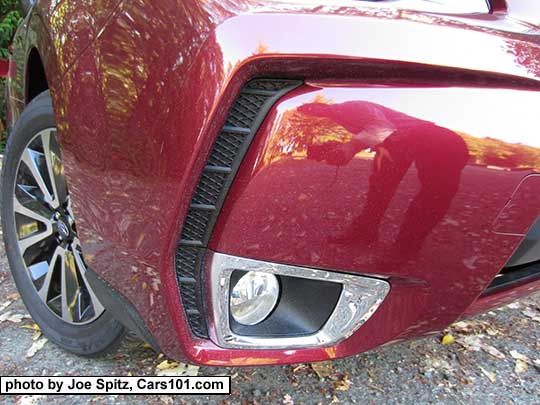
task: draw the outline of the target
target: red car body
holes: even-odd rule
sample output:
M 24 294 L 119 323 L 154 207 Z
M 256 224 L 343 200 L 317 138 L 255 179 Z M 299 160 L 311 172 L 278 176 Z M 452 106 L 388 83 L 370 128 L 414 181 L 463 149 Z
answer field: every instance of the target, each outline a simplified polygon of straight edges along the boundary
M 132 305 L 163 352 L 174 358 L 210 365 L 246 365 L 309 362 L 349 356 L 385 344 L 437 332 L 458 319 L 519 298 L 540 288 L 540 273 L 497 288 L 488 288 L 524 239 L 536 219 L 540 205 L 540 124 L 537 111 L 540 100 L 540 26 L 514 18 L 512 12 L 521 2 L 493 1 L 487 13 L 455 14 L 405 10 L 381 3 L 343 1 L 307 5 L 303 2 L 213 1 L 51 1 L 39 0 L 17 33 L 11 64 L 16 71 L 9 84 L 9 121 L 12 125 L 32 96 L 47 85 L 53 98 L 65 166 L 86 260 L 90 267 Z M 390 282 L 390 293 L 372 317 L 350 337 L 331 347 L 280 349 L 234 349 L 220 347 L 214 339 L 195 336 L 187 323 L 175 270 L 175 256 L 190 203 L 211 150 L 240 92 L 250 80 L 261 78 L 297 80 L 298 85 L 274 103 L 262 121 L 228 191 L 207 246 L 208 250 L 258 260 L 382 278 Z M 379 148 L 353 147 L 355 132 L 371 125 L 381 125 L 381 114 L 394 131 Z

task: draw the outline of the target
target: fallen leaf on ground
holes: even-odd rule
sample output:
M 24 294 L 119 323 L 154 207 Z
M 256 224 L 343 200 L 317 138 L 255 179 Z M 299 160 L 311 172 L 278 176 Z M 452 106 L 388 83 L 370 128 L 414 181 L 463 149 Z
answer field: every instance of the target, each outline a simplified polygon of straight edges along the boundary
M 27 352 L 26 357 L 28 357 L 29 358 L 34 356 L 38 351 L 42 349 L 45 344 L 48 340 L 44 337 L 39 340 L 35 341 Z
M 159 399 L 161 403 L 169 405 L 174 403 L 174 401 L 172 397 L 170 396 L 160 396 Z
M 18 293 L 13 293 L 9 295 L 6 298 L 11 301 L 16 301 L 20 299 L 20 294 Z
M 350 381 L 347 375 L 344 375 L 342 379 L 338 381 L 337 381 L 332 384 L 335 390 L 340 391 L 346 391 L 350 389 L 351 382 Z
M 0 311 L 2 311 L 8 307 L 10 304 L 11 306 L 12 301 L 5 301 L 4 303 L 0 304 Z
M 377 386 L 370 384 L 366 384 L 366 386 L 370 388 L 378 391 L 382 393 L 385 393 L 384 389 L 381 388 Z
M 540 312 L 528 308 L 524 310 L 523 309 L 522 314 L 523 314 L 531 319 L 536 322 L 540 322 Z
M 505 359 L 506 356 L 504 354 L 494 347 L 490 345 L 484 343 L 483 345 L 482 343 L 482 349 L 489 354 L 496 358 L 501 359 Z
M 485 368 L 480 367 L 480 369 L 485 376 L 493 383 L 497 382 L 496 381 L 496 374 L 487 370 L 483 369 Z
M 37 395 L 31 395 L 29 396 L 22 396 L 19 401 L 19 405 L 32 405 L 41 404 L 47 396 Z
M 36 323 L 32 323 L 34 324 L 22 325 L 21 328 L 25 329 L 29 329 L 35 331 L 41 331 L 40 327 Z
M 164 360 L 155 367 L 159 370 L 163 370 L 173 368 L 178 366 L 178 363 L 173 361 Z
M 307 368 L 307 365 L 303 364 L 301 364 L 293 368 L 293 373 L 296 373 Z
M 521 360 L 526 362 L 530 362 L 529 361 L 528 357 L 522 354 L 515 350 L 511 350 L 510 353 L 511 357 L 517 360 Z
M 159 376 L 197 376 L 199 371 L 199 367 L 190 364 L 182 363 L 176 363 L 176 366 L 172 367 L 168 367 L 163 369 L 158 369 L 157 374 Z
M 12 311 L 8 311 L 0 316 L 0 322 L 9 321 L 15 323 L 19 323 L 24 319 L 30 318 L 30 316 L 26 314 L 13 314 Z
M 454 343 L 455 342 L 455 338 L 451 334 L 447 334 L 442 337 L 441 342 L 444 345 L 450 345 Z
M 285 394 L 284 397 L 283 401 L 283 405 L 294 405 L 294 401 L 293 401 L 291 396 L 289 395 L 291 394 Z
M 514 371 L 517 373 L 523 373 L 527 371 L 528 369 L 528 363 L 520 359 L 517 359 L 515 363 L 515 366 Z
M 325 378 L 333 374 L 334 370 L 332 362 L 328 361 L 323 361 L 325 362 L 310 363 L 311 367 L 315 372 L 318 376 L 320 378 Z
M 486 328 L 486 330 L 487 334 L 491 336 L 495 336 L 499 334 L 499 331 L 496 329 L 492 327 L 490 327 Z
M 467 336 L 461 337 L 457 339 L 457 342 L 467 350 L 472 351 L 480 351 L 482 348 L 482 343 L 479 337 L 475 335 L 471 335 Z

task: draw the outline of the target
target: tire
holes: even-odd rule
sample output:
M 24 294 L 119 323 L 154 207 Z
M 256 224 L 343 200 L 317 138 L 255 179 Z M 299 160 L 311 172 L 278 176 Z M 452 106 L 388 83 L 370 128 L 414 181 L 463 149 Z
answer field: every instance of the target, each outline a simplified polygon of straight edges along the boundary
M 32 317 L 49 340 L 66 350 L 79 355 L 92 357 L 102 355 L 117 348 L 125 333 L 124 327 L 100 304 L 86 280 L 86 267 L 80 248 L 66 183 L 61 164 L 61 155 L 56 138 L 56 126 L 50 93 L 46 91 L 37 96 L 25 109 L 14 128 L 7 142 L 2 171 L 1 215 L 5 248 L 13 277 L 23 301 Z

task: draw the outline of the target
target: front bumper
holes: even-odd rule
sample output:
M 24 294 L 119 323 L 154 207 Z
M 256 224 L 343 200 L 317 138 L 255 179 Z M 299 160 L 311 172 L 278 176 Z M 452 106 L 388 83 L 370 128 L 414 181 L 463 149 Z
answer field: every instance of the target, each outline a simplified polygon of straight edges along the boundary
M 356 210 L 368 189 L 369 157 L 354 159 L 336 172 L 336 166 L 309 160 L 283 129 L 286 114 L 315 96 L 375 102 L 411 114 L 407 107 L 392 106 L 392 100 L 407 100 L 421 117 L 453 130 L 460 130 L 427 106 L 437 99 L 441 105 L 454 105 L 481 91 L 478 86 L 497 88 L 481 99 L 490 101 L 489 117 L 472 114 L 470 121 L 508 120 L 507 95 L 523 97 L 521 105 L 536 105 L 537 93 L 520 90 L 539 88 L 539 74 L 515 53 L 536 50 L 525 29 L 501 16 L 494 16 L 488 30 L 480 17 L 457 18 L 412 12 L 354 7 L 312 8 L 281 3 L 247 11 L 235 3 L 224 12 L 218 2 L 201 5 L 195 1 L 171 14 L 138 9 L 138 4 L 122 4 L 94 44 L 85 51 L 53 91 L 56 105 L 62 107 L 59 119 L 65 161 L 89 265 L 133 304 L 164 352 L 173 357 L 210 365 L 249 365 L 316 361 L 351 355 L 382 344 L 439 330 L 460 316 L 491 281 L 523 237 L 491 233 L 491 223 L 523 176 L 538 169 L 517 164 L 499 171 L 477 162 L 467 167 L 459 183 L 468 194 L 456 194 L 448 214 L 430 234 L 431 242 L 415 259 L 385 261 L 385 249 L 369 251 L 328 242 L 327 236 L 342 229 L 343 219 Z M 371 318 L 349 338 L 329 347 L 257 350 L 224 348 L 192 331 L 184 311 L 173 261 L 199 179 L 237 96 L 251 79 L 263 77 L 299 80 L 305 84 L 284 97 L 266 116 L 238 170 L 207 247 L 216 252 L 257 260 L 388 279 L 392 290 Z M 412 170 L 389 207 L 398 216 L 405 212 L 419 185 Z M 291 125 L 298 133 L 322 126 L 315 120 L 299 120 Z M 400 219 L 389 218 L 384 236 L 390 246 Z M 466 112 L 487 110 L 480 100 L 468 102 Z M 199 24 L 182 24 L 193 19 L 189 8 L 199 10 Z M 168 44 L 171 26 L 184 35 Z M 107 72 L 113 72 L 121 81 L 100 82 Z M 73 83 L 85 83 L 84 90 L 99 89 L 99 94 L 85 94 Z M 510 134 L 494 134 L 502 143 L 514 143 Z M 473 126 L 468 133 L 479 140 L 486 137 Z M 158 39 L 167 56 L 159 55 L 159 46 L 144 38 Z M 451 115 L 457 124 L 465 122 L 463 113 Z M 489 174 L 486 181 L 476 179 L 482 170 Z M 124 28 L 134 26 L 145 36 Z M 527 112 L 519 119 L 529 125 Z M 504 174 L 504 183 L 492 180 Z M 140 69 L 141 61 L 153 69 Z

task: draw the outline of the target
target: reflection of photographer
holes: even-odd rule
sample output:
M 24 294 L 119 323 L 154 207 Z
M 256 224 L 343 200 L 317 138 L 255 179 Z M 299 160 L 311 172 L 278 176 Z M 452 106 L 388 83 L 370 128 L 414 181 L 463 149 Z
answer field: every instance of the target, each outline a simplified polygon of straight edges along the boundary
M 381 155 L 381 159 L 389 158 L 388 152 L 383 149 L 380 145 L 384 140 L 388 136 L 395 130 L 388 122 L 381 125 L 371 125 L 354 136 L 352 140 L 348 142 L 329 141 L 319 145 L 313 144 L 308 146 L 308 159 L 320 161 L 325 161 L 329 164 L 337 166 L 343 166 L 350 162 L 358 152 L 367 149 L 371 149 Z
M 394 245 L 403 257 L 412 255 L 420 250 L 425 239 L 447 211 L 453 198 L 458 190 L 460 175 L 469 157 L 467 147 L 461 137 L 449 130 L 376 104 L 363 101 L 356 101 L 339 104 L 326 104 L 318 103 L 306 104 L 298 109 L 305 114 L 328 118 L 353 133 L 353 139 L 348 142 L 338 142 L 334 141 L 308 147 L 308 158 L 339 166 L 347 165 L 359 151 L 370 148 L 375 154 L 366 202 L 361 212 L 343 234 L 334 241 L 338 243 L 353 243 L 371 245 L 377 241 L 379 226 L 391 200 L 405 174 L 414 161 L 421 188 L 409 205 Z

